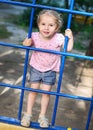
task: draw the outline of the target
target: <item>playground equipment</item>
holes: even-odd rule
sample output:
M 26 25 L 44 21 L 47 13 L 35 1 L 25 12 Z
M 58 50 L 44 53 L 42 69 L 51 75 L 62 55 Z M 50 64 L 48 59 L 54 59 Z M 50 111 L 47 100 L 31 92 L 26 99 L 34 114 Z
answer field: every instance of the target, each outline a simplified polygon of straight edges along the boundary
M 0 42 L 1 47 L 2 46 L 6 46 L 11 47 L 18 48 L 26 50 L 25 60 L 23 76 L 22 82 L 22 86 L 16 86 L 4 83 L 0 83 L 0 86 L 5 87 L 9 87 L 15 89 L 20 89 L 21 91 L 19 107 L 18 114 L 18 118 L 16 119 L 3 116 L 0 116 L 0 122 L 2 122 L 6 123 L 20 126 L 20 122 L 22 113 L 22 109 L 24 96 L 24 92 L 27 91 L 33 91 L 41 93 L 46 93 L 52 95 L 54 95 L 56 97 L 55 100 L 53 113 L 52 118 L 51 124 L 48 129 L 51 130 L 77 130 L 76 128 L 72 128 L 59 126 L 55 126 L 55 123 L 57 110 L 59 99 L 59 97 L 62 97 L 76 99 L 81 100 L 90 101 L 90 107 L 88 116 L 85 130 L 89 130 L 89 126 L 92 114 L 93 104 L 93 97 L 89 98 L 78 96 L 76 96 L 68 94 L 60 93 L 60 89 L 62 82 L 64 68 L 66 55 L 67 56 L 71 56 L 72 57 L 84 59 L 93 60 L 93 58 L 91 57 L 90 57 L 79 55 L 74 54 L 66 52 L 67 44 L 68 40 L 67 36 L 65 39 L 65 43 L 64 50 L 61 52 L 54 51 L 50 50 L 43 50 L 39 48 L 27 47 L 19 45 L 17 45 L 9 43 Z M 62 62 L 61 64 L 59 78 L 56 92 L 47 92 L 40 90 L 34 90 L 30 88 L 25 87 L 26 77 L 28 61 L 29 51 L 31 50 L 39 51 L 43 52 L 52 53 L 58 55 L 62 55 Z M 30 7 L 32 8 L 30 20 L 29 30 L 28 35 L 28 39 L 29 37 L 30 39 L 32 30 L 33 22 L 35 8 L 48 9 L 56 10 L 56 11 L 68 13 L 68 19 L 67 28 L 70 28 L 72 17 L 73 14 L 85 15 L 89 16 L 93 16 L 93 13 L 84 12 L 76 11 L 72 8 L 74 8 L 74 0 L 70 0 L 70 7 L 69 9 L 57 8 L 49 6 L 40 5 L 36 4 L 36 0 L 33 0 L 32 3 L 18 2 L 10 0 L 0 0 L 0 3 L 10 4 L 20 6 Z M 40 125 L 36 122 L 32 122 L 31 125 L 32 128 L 41 129 L 39 126 Z

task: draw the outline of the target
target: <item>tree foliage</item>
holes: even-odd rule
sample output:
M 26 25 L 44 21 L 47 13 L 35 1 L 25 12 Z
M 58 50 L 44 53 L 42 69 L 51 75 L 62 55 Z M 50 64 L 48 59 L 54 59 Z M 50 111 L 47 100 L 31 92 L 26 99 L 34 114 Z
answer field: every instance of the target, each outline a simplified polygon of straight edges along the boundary
M 78 9 L 80 9 L 80 8 L 85 11 L 88 12 L 93 12 L 93 0 L 76 0 L 75 2 L 75 6 L 79 5 L 78 6 Z
M 77 10 L 81 10 L 87 12 L 93 12 L 93 0 L 76 0 L 75 3 L 75 7 Z M 86 24 L 90 16 L 85 16 L 84 24 Z

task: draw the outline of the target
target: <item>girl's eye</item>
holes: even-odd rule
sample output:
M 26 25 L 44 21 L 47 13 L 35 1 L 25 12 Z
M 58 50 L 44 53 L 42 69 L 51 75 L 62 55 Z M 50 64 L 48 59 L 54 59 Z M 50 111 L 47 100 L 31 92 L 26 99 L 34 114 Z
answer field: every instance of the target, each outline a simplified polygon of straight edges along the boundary
M 42 23 L 42 25 L 45 25 L 45 23 Z
M 50 24 L 50 27 L 53 27 L 53 24 Z

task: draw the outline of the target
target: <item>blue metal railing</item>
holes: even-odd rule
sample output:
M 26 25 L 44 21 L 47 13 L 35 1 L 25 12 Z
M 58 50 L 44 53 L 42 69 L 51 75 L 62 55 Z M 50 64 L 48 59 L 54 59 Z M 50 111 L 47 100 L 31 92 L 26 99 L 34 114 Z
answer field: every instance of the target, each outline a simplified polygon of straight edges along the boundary
M 64 68 L 65 62 L 66 55 L 67 56 L 83 59 L 93 60 L 93 58 L 92 57 L 79 55 L 66 52 L 66 51 L 68 40 L 67 36 L 65 39 L 65 44 L 63 52 L 61 52 L 50 50 L 43 49 L 43 50 L 39 48 L 28 47 L 19 45 L 14 45 L 16 44 L 10 43 L 0 42 L 1 47 L 2 46 L 6 46 L 11 47 L 18 48 L 26 50 L 25 62 L 24 67 L 23 77 L 22 82 L 22 86 L 18 86 L 2 83 L 0 83 L 0 86 L 5 87 L 9 87 L 15 89 L 20 89 L 21 91 L 19 107 L 18 115 L 18 119 L 11 118 L 2 116 L 0 116 L 0 121 L 12 124 L 19 125 L 20 125 L 21 116 L 22 112 L 23 102 L 24 95 L 24 91 L 33 91 L 41 93 L 45 93 L 48 94 L 53 95 L 57 98 L 55 100 L 53 113 L 52 118 L 51 124 L 48 129 L 51 130 L 67 130 L 67 128 L 65 127 L 59 126 L 55 126 L 56 117 L 57 109 L 59 101 L 59 97 L 72 98 L 70 99 L 81 100 L 89 101 L 91 102 L 89 112 L 87 121 L 85 130 L 88 130 L 91 118 L 93 106 L 93 98 L 90 98 L 78 96 L 62 93 L 61 94 L 60 89 L 62 82 Z M 33 50 L 42 52 L 51 53 L 62 56 L 62 62 L 61 64 L 59 77 L 58 84 L 56 92 L 49 92 L 41 90 L 38 90 L 30 88 L 25 87 L 26 77 L 28 61 L 29 50 Z M 71 24 L 72 16 L 72 14 L 78 14 L 82 15 L 93 16 L 93 13 L 83 12 L 77 11 L 73 9 L 74 7 L 74 0 L 70 0 L 70 8 L 68 9 L 60 8 L 49 6 L 47 6 L 36 4 L 36 0 L 33 0 L 32 3 L 19 2 L 8 0 L 0 0 L 0 3 L 12 4 L 13 5 L 22 6 L 31 7 L 30 26 L 29 24 L 28 38 L 32 37 L 31 36 L 32 28 L 33 24 L 34 12 L 35 8 L 39 8 L 44 9 L 42 8 L 49 9 L 56 10 L 56 11 L 68 13 L 68 19 L 67 28 L 70 28 Z M 38 123 L 34 122 L 32 122 L 31 125 L 31 127 L 38 128 L 40 128 Z M 73 130 L 77 130 L 75 129 L 73 128 Z
M 22 87 L 25 87 L 26 76 L 28 63 L 29 49 L 26 49 L 26 55 L 25 60 L 24 71 L 22 83 Z M 31 9 L 30 23 L 28 35 L 28 38 L 32 37 L 31 36 L 33 23 L 34 13 L 34 8 Z M 19 109 L 18 119 L 21 120 L 21 117 L 22 113 L 21 115 L 23 102 L 24 92 L 24 88 L 21 92 L 21 96 L 20 100 Z M 33 6 L 35 4 L 36 0 L 33 0 Z
M 62 61 L 60 69 L 60 73 L 58 82 L 57 93 L 60 93 L 60 89 L 62 81 L 64 69 L 65 62 L 65 58 L 66 58 L 64 54 L 62 57 Z M 52 125 L 56 124 L 55 123 L 57 110 L 59 100 L 59 96 L 56 95 L 55 103 L 54 108 L 54 110 L 52 118 Z M 68 18 L 67 28 L 70 28 L 72 18 L 72 14 L 69 13 Z M 64 52 L 66 52 L 68 40 L 68 37 L 65 37 L 65 43 L 64 48 Z M 70 6 L 70 10 L 72 10 L 74 6 L 74 0 L 72 0 Z

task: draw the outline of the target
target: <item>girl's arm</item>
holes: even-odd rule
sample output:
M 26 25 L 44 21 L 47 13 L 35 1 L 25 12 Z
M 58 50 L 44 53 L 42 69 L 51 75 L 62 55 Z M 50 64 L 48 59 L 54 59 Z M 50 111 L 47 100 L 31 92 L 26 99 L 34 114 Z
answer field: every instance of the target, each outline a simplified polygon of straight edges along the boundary
M 68 42 L 67 51 L 71 51 L 73 47 L 74 41 L 73 34 L 71 30 L 70 29 L 66 29 L 65 32 L 65 36 L 68 36 Z
M 32 38 L 27 38 L 23 41 L 23 45 L 26 46 L 32 46 Z

